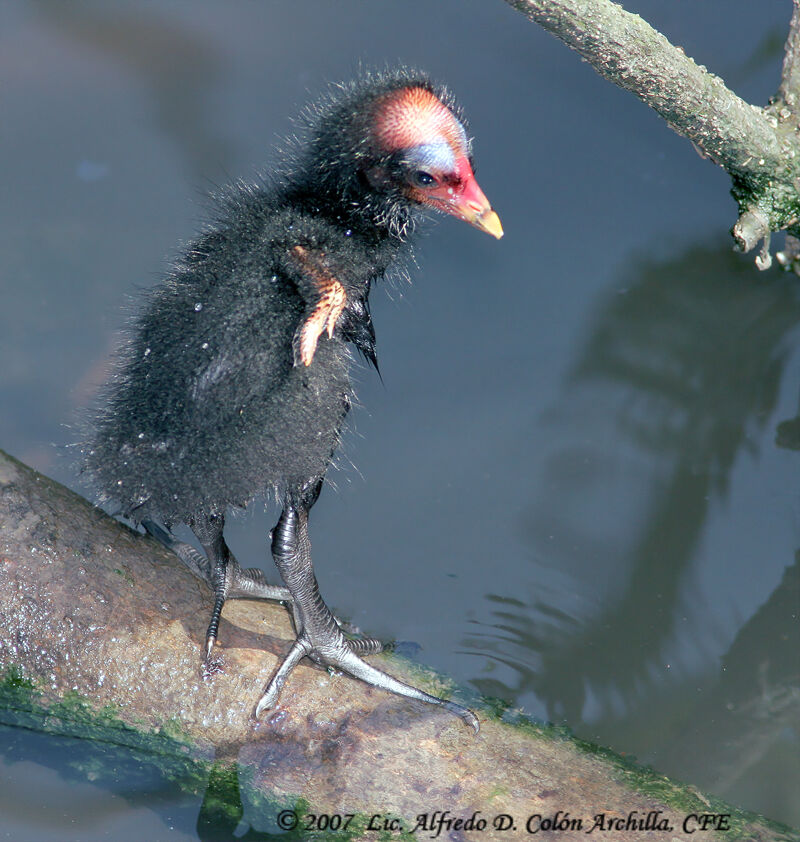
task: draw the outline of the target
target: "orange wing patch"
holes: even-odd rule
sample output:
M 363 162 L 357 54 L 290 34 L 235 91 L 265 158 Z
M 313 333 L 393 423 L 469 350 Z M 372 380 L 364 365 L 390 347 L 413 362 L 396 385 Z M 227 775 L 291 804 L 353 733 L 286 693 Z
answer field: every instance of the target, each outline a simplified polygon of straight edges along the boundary
M 333 277 L 325 266 L 323 253 L 317 254 L 310 252 L 302 246 L 295 246 L 291 251 L 293 256 L 301 266 L 306 276 L 310 278 L 317 289 L 319 296 L 310 312 L 296 331 L 293 342 L 294 358 L 294 365 L 309 366 L 313 360 L 319 338 L 325 331 L 331 339 L 337 321 L 346 305 L 346 293 L 340 282 Z

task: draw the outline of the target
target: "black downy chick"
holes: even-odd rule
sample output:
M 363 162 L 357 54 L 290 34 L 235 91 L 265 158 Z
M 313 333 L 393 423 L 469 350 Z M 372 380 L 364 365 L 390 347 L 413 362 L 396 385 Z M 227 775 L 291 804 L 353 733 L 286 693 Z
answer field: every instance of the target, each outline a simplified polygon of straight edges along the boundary
M 308 513 L 316 501 L 351 402 L 349 342 L 376 365 L 375 338 L 368 305 L 370 286 L 403 256 L 419 209 L 435 207 L 500 238 L 501 224 L 475 180 L 465 122 L 449 93 L 420 74 L 403 71 L 367 78 L 343 87 L 314 113 L 307 143 L 274 187 L 238 187 L 224 199 L 215 224 L 193 244 L 152 296 L 136 323 L 126 357 L 96 423 L 96 433 L 84 453 L 85 467 L 106 501 L 117 501 L 124 513 L 168 546 L 214 590 L 215 602 L 206 640 L 204 667 L 208 674 L 219 668 L 213 654 L 222 607 L 227 598 L 279 599 L 291 607 L 298 637 L 257 703 L 256 716 L 275 705 L 289 672 L 304 656 L 400 695 L 443 706 L 478 728 L 470 710 L 420 691 L 367 664 L 360 656 L 381 650 L 379 641 L 348 638 L 320 596 L 310 556 Z M 276 493 L 284 508 L 272 535 L 272 554 L 286 587 L 268 586 L 260 569 L 241 569 L 226 544 L 222 533 L 228 507 L 243 507 L 258 493 Z M 157 524 L 188 524 L 203 546 L 206 558 Z

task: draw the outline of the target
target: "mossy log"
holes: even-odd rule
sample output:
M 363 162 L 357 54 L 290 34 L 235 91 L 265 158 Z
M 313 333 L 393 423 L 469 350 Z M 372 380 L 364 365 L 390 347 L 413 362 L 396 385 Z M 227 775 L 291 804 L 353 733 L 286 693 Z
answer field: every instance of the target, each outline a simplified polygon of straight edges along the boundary
M 560 839 L 581 839 L 601 815 L 605 831 L 631 819 L 659 827 L 605 832 L 614 839 L 696 839 L 693 814 L 727 813 L 728 831 L 702 833 L 703 839 L 797 840 L 791 831 L 738 811 L 657 774 L 625 763 L 613 754 L 517 716 L 511 721 L 488 704 L 478 708 L 482 729 L 477 737 L 462 721 L 438 709 L 376 691 L 344 675 L 331 675 L 309 664 L 298 667 L 284 689 L 280 707 L 263 722 L 253 722 L 253 708 L 262 687 L 291 642 L 292 630 L 286 610 L 278 605 L 240 601 L 227 603 L 219 637 L 225 670 L 206 681 L 200 675 L 201 650 L 211 605 L 210 590 L 159 544 L 110 517 L 74 493 L 0 452 L 0 668 L 5 674 L 2 722 L 38 722 L 45 729 L 127 742 L 137 734 L 156 755 L 162 743 L 166 765 L 177 744 L 196 769 L 205 768 L 216 793 L 226 775 L 262 805 L 262 816 L 248 815 L 252 825 L 276 829 L 277 804 L 303 805 L 307 814 L 355 815 L 336 838 L 433 838 L 437 811 L 447 818 L 488 822 L 482 830 L 440 827 L 439 839 L 526 839 L 527 829 L 546 831 L 548 819 L 580 820 L 583 825 L 557 834 Z M 441 694 L 453 690 L 442 678 L 389 654 L 374 658 L 386 670 Z M 498 816 L 512 817 L 517 830 L 503 829 Z M 373 827 L 389 825 L 383 834 L 367 829 L 373 815 Z M 301 814 L 299 831 L 312 820 Z M 417 825 L 425 813 L 429 825 Z

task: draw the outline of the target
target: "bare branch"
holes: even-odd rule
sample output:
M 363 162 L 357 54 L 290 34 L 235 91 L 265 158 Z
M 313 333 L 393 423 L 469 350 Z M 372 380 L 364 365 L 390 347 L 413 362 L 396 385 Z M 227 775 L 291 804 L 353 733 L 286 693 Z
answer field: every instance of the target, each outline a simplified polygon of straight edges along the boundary
M 648 23 L 610 0 L 505 0 L 510 5 L 561 39 L 590 63 L 606 79 L 631 92 L 656 111 L 678 133 L 688 138 L 700 153 L 724 168 L 732 178 L 732 192 L 739 205 L 740 218 L 732 231 L 739 250 L 748 251 L 764 242 L 757 264 L 762 270 L 771 264 L 768 251 L 770 232 L 784 229 L 800 237 L 800 141 L 789 118 L 800 103 L 800 61 L 794 61 L 800 53 L 800 0 L 794 0 L 794 9 L 780 93 L 787 102 L 761 109 L 746 102 L 726 87 L 722 80 L 699 65 Z
M 792 271 L 796 274 L 800 274 L 800 240 L 790 235 L 787 235 L 784 249 L 775 255 L 780 266 L 787 271 Z
M 744 101 L 728 89 L 721 79 L 700 66 L 640 17 L 607 0 L 505 0 L 512 6 L 559 38 L 585 58 L 602 76 L 633 93 L 659 113 L 675 131 L 687 137 L 709 157 L 732 173 L 759 178 L 783 166 L 784 156 L 771 121 L 762 110 Z
M 735 225 L 732 232 L 738 249 L 743 252 L 749 252 L 761 241 L 770 237 L 769 221 L 765 215 L 755 208 L 743 213 Z
M 778 93 L 778 99 L 792 112 L 796 112 L 800 99 L 800 0 L 793 0 L 793 11 L 789 35 L 786 42 L 781 84 Z

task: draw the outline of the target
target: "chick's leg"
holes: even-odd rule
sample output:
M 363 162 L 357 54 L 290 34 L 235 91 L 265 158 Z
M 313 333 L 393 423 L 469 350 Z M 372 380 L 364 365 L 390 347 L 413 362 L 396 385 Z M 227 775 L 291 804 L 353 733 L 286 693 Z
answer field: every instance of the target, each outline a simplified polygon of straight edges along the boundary
M 220 664 L 211 657 L 217 638 L 222 609 L 233 584 L 234 565 L 238 567 L 232 557 L 223 536 L 224 524 L 224 515 L 201 513 L 192 519 L 190 527 L 201 544 L 209 561 L 210 575 L 208 580 L 214 592 L 214 604 L 206 636 L 204 664 L 204 673 L 208 675 L 219 670 Z
M 146 531 L 168 549 L 175 553 L 196 576 L 207 582 L 214 592 L 215 600 L 211 621 L 207 630 L 205 659 L 207 664 L 216 641 L 222 608 L 226 599 L 266 599 L 280 602 L 291 609 L 296 623 L 300 620 L 294 609 L 292 597 L 287 588 L 268 584 L 262 571 L 257 568 L 244 569 L 238 563 L 223 538 L 224 515 L 201 515 L 194 518 L 191 527 L 205 551 L 205 555 L 189 544 L 180 540 L 156 523 L 148 520 L 141 522 Z
M 228 547 L 223 537 L 224 517 L 209 518 L 204 516 L 201 523 L 196 517 L 193 529 L 206 550 L 205 554 L 186 542 L 181 541 L 154 521 L 145 520 L 141 523 L 148 533 L 168 549 L 175 553 L 194 575 L 206 582 L 215 593 L 215 603 L 211 622 L 207 633 L 204 666 L 207 670 L 216 666 L 209 659 L 217 638 L 219 620 L 224 602 L 228 599 L 264 599 L 279 602 L 291 611 L 296 631 L 302 629 L 302 622 L 291 594 L 286 587 L 270 585 L 259 568 L 242 568 Z M 359 634 L 357 628 L 336 618 L 336 623 L 348 633 Z
M 400 695 L 441 706 L 460 717 L 477 731 L 479 722 L 471 711 L 452 702 L 435 697 L 409 685 L 371 666 L 358 656 L 378 652 L 382 648 L 380 642 L 371 640 L 351 641 L 343 635 L 335 618 L 322 599 L 311 561 L 311 548 L 308 532 L 308 508 L 286 504 L 272 535 L 272 553 L 279 571 L 292 597 L 301 621 L 298 636 L 287 656 L 268 684 L 255 710 L 256 718 L 276 704 L 282 688 L 291 670 L 306 655 L 321 664 L 345 672 L 371 685 Z

